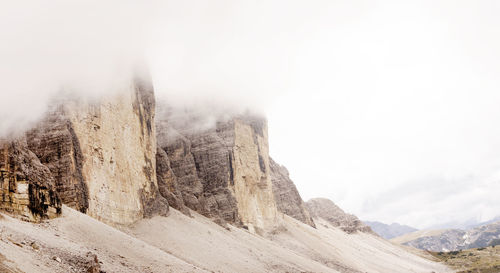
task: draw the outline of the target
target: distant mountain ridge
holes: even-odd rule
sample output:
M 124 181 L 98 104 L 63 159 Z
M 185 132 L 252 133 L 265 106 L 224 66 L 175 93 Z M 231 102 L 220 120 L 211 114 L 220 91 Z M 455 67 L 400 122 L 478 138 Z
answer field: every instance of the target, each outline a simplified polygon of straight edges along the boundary
M 432 231 L 420 231 L 400 236 L 391 240 L 393 242 L 425 250 L 440 252 L 443 251 L 453 251 L 473 248 L 488 247 L 495 239 L 500 239 L 500 221 L 488 224 L 466 230 L 456 229 L 448 229 Z
M 373 231 L 382 237 L 386 239 L 390 239 L 404 235 L 410 233 L 417 231 L 419 230 L 417 229 L 406 225 L 402 225 L 398 223 L 393 223 L 389 225 L 381 222 L 375 221 L 363 221 L 366 225 L 370 226 Z

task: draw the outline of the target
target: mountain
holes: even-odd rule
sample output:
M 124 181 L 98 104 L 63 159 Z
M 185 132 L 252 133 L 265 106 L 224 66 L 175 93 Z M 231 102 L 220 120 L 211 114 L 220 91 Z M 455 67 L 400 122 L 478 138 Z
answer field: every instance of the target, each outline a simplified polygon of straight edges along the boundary
M 468 230 L 452 229 L 419 231 L 401 236 L 393 239 L 391 241 L 405 245 L 425 250 L 440 252 L 443 251 L 453 251 L 474 248 L 488 247 L 495 239 L 500 239 L 500 222 L 493 223 L 473 228 Z
M 350 273 L 369 272 L 451 272 L 447 267 L 428 259 L 424 252 L 403 249 L 377 236 L 354 215 L 347 214 L 329 199 L 313 199 L 304 203 L 286 168 L 269 157 L 268 123 L 261 115 L 227 113 L 221 116 L 204 113 L 194 109 L 178 111 L 164 102 L 157 103 L 150 80 L 143 77 L 133 79 L 128 87 L 121 92 L 94 100 L 79 98 L 63 98 L 55 102 L 44 117 L 22 135 L 0 141 L 0 231 L 0 271 L 5 272 L 342 272 Z
M 354 215 L 345 213 L 341 208 L 334 204 L 331 200 L 324 198 L 315 198 L 306 202 L 306 207 L 310 212 L 313 217 L 317 218 L 321 218 L 327 221 L 332 225 L 341 229 L 346 232 L 350 234 L 360 232 L 373 233 L 370 227 L 366 225 L 355 216 Z
M 366 225 L 370 226 L 373 231 L 382 237 L 386 239 L 390 239 L 401 236 L 405 234 L 417 231 L 418 230 L 414 228 L 406 225 L 401 225 L 397 223 L 393 223 L 389 225 L 380 222 L 374 221 L 363 221 Z

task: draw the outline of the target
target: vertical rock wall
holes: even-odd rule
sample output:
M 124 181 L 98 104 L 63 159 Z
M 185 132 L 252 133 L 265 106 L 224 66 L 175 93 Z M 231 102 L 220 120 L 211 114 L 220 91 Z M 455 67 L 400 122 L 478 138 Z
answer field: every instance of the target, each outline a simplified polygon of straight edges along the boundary
M 251 228 L 265 228 L 274 224 L 277 214 L 277 209 L 272 190 L 267 130 L 267 122 L 263 119 L 258 119 L 250 117 L 234 119 L 234 145 L 232 150 L 233 156 L 232 168 L 234 183 L 233 187 L 238 208 L 239 215 L 242 221 Z
M 49 171 L 54 180 L 55 189 L 61 197 L 62 202 L 106 223 L 115 224 L 128 224 L 142 218 L 160 214 L 165 215 L 168 210 L 168 202 L 158 191 L 156 154 L 157 150 L 156 132 L 154 124 L 155 110 L 155 100 L 153 88 L 150 82 L 137 78 L 131 82 L 129 87 L 114 95 L 101 98 L 97 101 L 86 101 L 79 99 L 61 99 L 37 125 L 26 133 L 27 147 Z
M 158 214 L 165 214 L 168 207 L 166 200 L 159 195 L 156 173 L 156 134 L 154 126 L 155 100 L 152 86 L 142 80 L 136 80 L 127 91 L 114 96 L 105 98 L 97 103 L 90 103 L 74 102 L 66 104 L 65 113 L 71 123 L 74 134 L 78 140 L 82 155 L 82 167 L 81 172 L 88 189 L 89 201 L 87 213 L 93 217 L 105 222 L 115 224 L 127 224 L 132 223 L 141 218 Z
M 89 207 L 88 198 L 88 189 L 83 178 L 82 171 L 83 157 L 79 141 L 74 131 L 72 124 L 65 115 L 62 106 L 58 106 L 51 110 L 43 120 L 34 128 L 27 133 L 27 138 L 28 148 L 36 154 L 42 164 L 48 167 L 55 180 L 56 189 L 60 196 L 63 203 L 73 208 L 85 213 Z
M 230 163 L 230 145 L 227 145 L 223 135 L 227 132 L 221 124 L 218 129 L 214 128 L 202 131 L 193 131 L 188 128 L 183 128 L 163 127 L 158 131 L 166 131 L 167 134 L 159 134 L 159 142 L 161 147 L 167 153 L 173 173 L 176 177 L 179 188 L 186 206 L 220 223 L 229 222 L 237 224 L 241 223 L 238 216 L 236 202 L 234 195 L 229 186 L 231 184 Z
M 267 131 L 267 125 L 264 119 L 247 116 L 242 116 L 217 122 L 212 126 L 203 126 L 204 122 L 200 122 L 200 117 L 190 111 L 181 117 L 170 115 L 167 110 L 166 115 L 157 117 L 158 136 L 159 146 L 167 153 L 171 168 L 179 187 L 185 205 L 190 208 L 218 222 L 228 222 L 246 227 L 250 229 L 259 228 L 263 229 L 275 223 L 277 211 L 272 190 L 268 152 Z

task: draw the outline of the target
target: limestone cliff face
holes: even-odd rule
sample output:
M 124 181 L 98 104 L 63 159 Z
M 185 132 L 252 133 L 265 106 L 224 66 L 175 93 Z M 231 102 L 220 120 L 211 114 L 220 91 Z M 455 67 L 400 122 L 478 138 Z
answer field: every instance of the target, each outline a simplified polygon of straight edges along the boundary
M 243 222 L 258 227 L 265 227 L 274 221 L 277 214 L 277 209 L 272 189 L 269 150 L 267 130 L 267 123 L 265 120 L 246 117 L 244 118 L 236 118 L 234 121 L 234 131 L 233 166 L 234 190 L 240 216 Z
M 96 103 L 85 103 L 77 102 L 67 103 L 65 107 L 65 114 L 71 124 L 73 133 L 78 140 L 82 156 L 81 171 L 82 176 L 88 189 L 88 206 L 87 213 L 91 216 L 108 223 L 119 224 L 127 224 L 132 223 L 139 219 L 156 214 L 164 214 L 168 208 L 167 201 L 159 195 L 156 173 L 156 134 L 154 126 L 155 100 L 152 86 L 143 81 L 137 80 L 126 91 L 115 96 L 104 98 Z
M 314 222 L 305 206 L 305 205 L 295 185 L 289 176 L 288 170 L 284 166 L 280 165 L 271 159 L 270 161 L 271 175 L 274 196 L 278 210 L 279 211 L 296 219 L 313 227 L 315 227 Z
M 176 177 L 182 197 L 186 206 L 218 222 L 226 221 L 234 224 L 246 226 L 250 229 L 259 228 L 265 228 L 273 223 L 276 217 L 277 211 L 273 196 L 268 153 L 267 126 L 265 120 L 247 116 L 233 118 L 218 122 L 213 126 L 198 129 L 196 117 L 184 117 L 186 122 L 178 122 L 168 114 L 157 118 L 158 136 L 159 145 L 167 153 L 172 171 Z
M 330 200 L 323 198 L 315 198 L 306 202 L 306 206 L 310 213 L 312 217 L 322 218 L 337 227 L 348 233 L 363 232 L 375 234 L 368 225 L 367 226 L 355 216 L 351 214 L 347 214 Z
M 46 218 L 52 218 L 58 216 L 61 212 L 61 200 L 56 191 L 55 182 L 49 169 L 40 163 L 36 155 L 31 152 L 28 148 L 25 139 L 19 139 L 14 141 L 0 143 L 0 208 L 16 215 L 28 221 L 39 221 Z
M 112 224 L 128 224 L 144 217 L 168 213 L 168 201 L 159 193 L 156 170 L 157 166 L 156 160 L 157 144 L 154 122 L 155 112 L 155 100 L 152 86 L 146 81 L 135 79 L 127 89 L 112 96 L 108 96 L 92 102 L 75 99 L 57 102 L 37 126 L 26 133 L 27 149 L 35 154 L 42 164 L 47 167 L 55 182 L 55 189 L 61 197 L 62 202 L 101 221 Z

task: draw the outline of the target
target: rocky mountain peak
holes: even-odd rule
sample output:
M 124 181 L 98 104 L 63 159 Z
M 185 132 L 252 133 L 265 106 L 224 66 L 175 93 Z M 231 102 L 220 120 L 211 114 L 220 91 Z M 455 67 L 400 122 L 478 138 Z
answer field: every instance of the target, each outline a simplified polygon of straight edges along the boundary
M 306 202 L 306 206 L 310 213 L 313 218 L 322 218 L 330 223 L 334 226 L 338 227 L 344 231 L 348 233 L 362 232 L 373 233 L 370 227 L 366 225 L 355 216 L 351 214 L 346 213 L 340 208 L 330 200 L 325 198 L 315 198 Z

